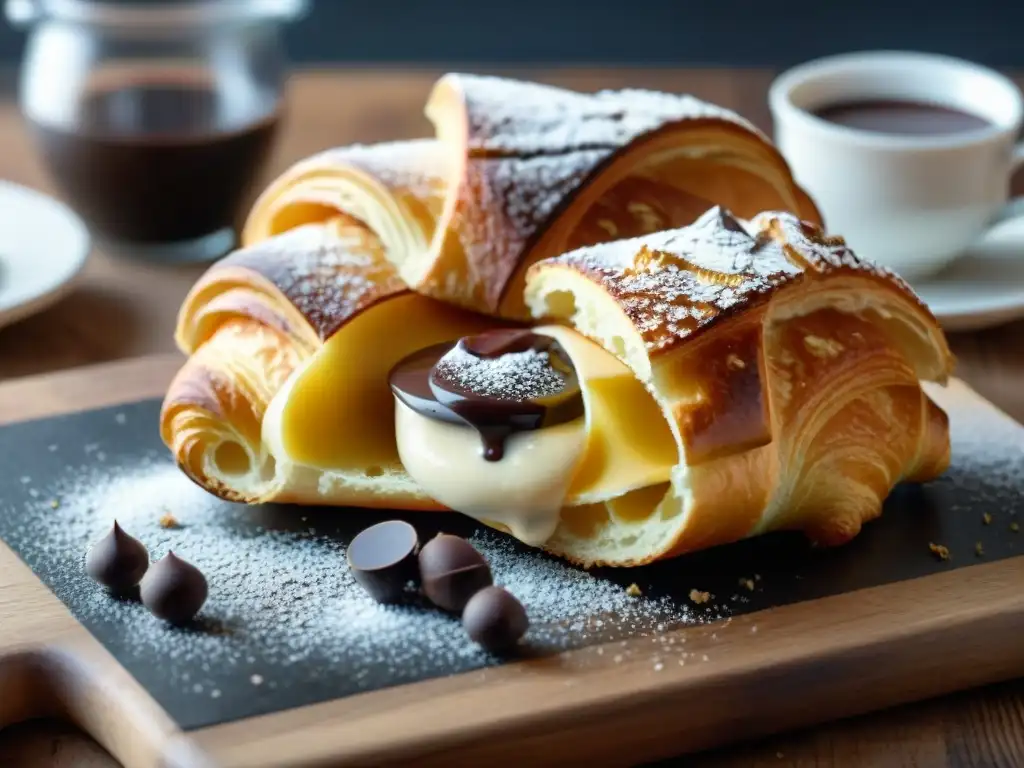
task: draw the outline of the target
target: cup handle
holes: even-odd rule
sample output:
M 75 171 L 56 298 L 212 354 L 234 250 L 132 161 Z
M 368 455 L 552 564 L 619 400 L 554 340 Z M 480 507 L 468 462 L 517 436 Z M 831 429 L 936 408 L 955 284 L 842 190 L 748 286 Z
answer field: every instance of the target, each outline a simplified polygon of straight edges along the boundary
M 989 228 L 1008 220 L 1024 217 L 1024 196 L 1018 196 L 1008 200 L 1001 210 L 997 212 L 995 216 L 989 224 Z M 1012 151 L 1010 165 L 1010 175 L 1024 170 L 1024 141 L 1016 145 Z

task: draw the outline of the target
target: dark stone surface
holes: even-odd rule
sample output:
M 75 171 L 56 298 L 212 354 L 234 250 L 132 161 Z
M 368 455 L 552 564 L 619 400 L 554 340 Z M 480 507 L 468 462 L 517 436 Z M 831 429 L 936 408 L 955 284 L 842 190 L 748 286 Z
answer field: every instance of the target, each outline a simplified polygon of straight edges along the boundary
M 501 661 L 464 658 L 436 663 L 400 680 L 392 665 L 367 669 L 345 659 L 327 665 L 312 657 L 289 666 L 277 687 L 254 687 L 238 669 L 200 669 L 201 663 L 141 652 L 123 623 L 89 609 L 95 589 L 73 555 L 47 542 L 35 514 L 59 515 L 61 510 L 38 503 L 81 457 L 83 444 L 104 444 L 104 464 L 111 472 L 136 464 L 140 455 L 165 455 L 156 431 L 158 401 L 7 426 L 0 432 L 0 538 L 10 543 L 30 567 L 183 728 L 190 729 L 423 679 L 467 671 Z M 812 549 L 800 535 L 774 534 L 636 569 L 596 569 L 593 574 L 622 588 L 637 582 L 647 598 L 665 597 L 673 603 L 688 605 L 688 593 L 695 584 L 722 598 L 740 592 L 747 601 L 727 605 L 734 615 L 1016 556 L 1024 546 L 1024 535 L 1010 532 L 1009 521 L 1024 519 L 1024 480 L 1014 444 L 1006 452 L 1005 472 L 980 472 L 970 460 L 929 485 L 898 487 L 887 503 L 885 513 L 848 546 L 830 550 Z M 259 536 L 269 530 L 295 533 L 304 545 L 328 546 L 347 542 L 368 524 L 387 517 L 404 517 L 415 524 L 424 542 L 440 530 L 464 536 L 472 535 L 476 524 L 461 516 L 418 513 L 406 515 L 355 510 L 311 515 L 315 532 L 304 514 L 285 507 L 246 508 L 223 503 L 223 527 L 240 538 Z M 170 682 L 170 665 L 194 664 L 192 680 L 203 679 L 219 689 L 219 697 L 195 696 Z M 271 675 L 266 647 L 255 637 L 243 651 L 252 654 L 256 670 Z M 600 642 L 597 632 L 576 636 L 568 630 L 564 648 Z M 928 551 L 929 542 L 945 543 L 954 554 L 949 562 L 941 562 Z M 760 575 L 755 591 L 737 585 L 738 575 Z M 655 618 L 648 627 L 639 621 L 631 632 L 656 632 Z M 121 424 L 154 426 L 119 427 L 112 413 L 128 414 Z M 976 541 L 984 546 L 985 560 L 974 557 Z M 982 524 L 984 512 L 994 512 L 994 524 Z M 557 648 L 533 648 L 535 654 L 556 653 Z M 188 510 L 175 511 L 186 519 Z M 21 479 L 31 475 L 31 486 Z

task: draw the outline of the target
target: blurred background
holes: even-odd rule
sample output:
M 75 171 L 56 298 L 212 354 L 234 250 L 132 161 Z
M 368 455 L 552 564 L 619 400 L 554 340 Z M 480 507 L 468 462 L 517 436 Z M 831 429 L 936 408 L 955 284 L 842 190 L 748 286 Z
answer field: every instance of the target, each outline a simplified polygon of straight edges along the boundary
M 390 65 L 635 64 L 782 67 L 822 55 L 869 48 L 910 48 L 956 55 L 997 67 L 1024 67 L 1024 3 L 1014 0 L 978 0 L 971 2 L 881 1 L 773 0 L 767 3 L 739 0 L 316 0 L 310 14 L 285 32 L 288 54 L 296 63 L 365 63 Z M 0 24 L 0 61 L 11 66 L 18 61 L 25 37 Z

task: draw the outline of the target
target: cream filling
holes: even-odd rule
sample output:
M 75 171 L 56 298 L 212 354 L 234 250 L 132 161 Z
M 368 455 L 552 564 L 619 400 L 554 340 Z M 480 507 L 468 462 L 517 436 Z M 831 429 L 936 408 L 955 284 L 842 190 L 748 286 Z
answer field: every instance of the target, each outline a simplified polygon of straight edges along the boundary
M 402 465 L 417 484 L 443 505 L 489 524 L 500 524 L 525 543 L 539 547 L 555 533 L 564 507 L 598 503 L 623 497 L 638 489 L 659 485 L 669 480 L 673 466 L 679 462 L 677 446 L 659 407 L 630 369 L 610 353 L 570 329 L 544 325 L 533 331 L 557 338 L 574 363 L 580 383 L 586 415 L 566 424 L 513 434 L 506 441 L 503 459 L 486 461 L 480 436 L 474 428 L 440 421 L 418 413 L 396 399 L 396 440 Z
M 506 441 L 504 458 L 496 462 L 483 459 L 481 439 L 475 429 L 422 416 L 396 399 L 396 434 L 399 454 L 406 471 L 432 497 L 446 506 L 479 520 L 503 525 L 517 538 L 531 546 L 540 546 L 548 540 L 558 526 L 562 504 L 567 494 L 586 441 L 586 426 L 583 418 L 549 428 L 512 434 Z
M 442 339 L 470 334 L 483 329 L 440 323 L 437 308 L 417 314 L 414 325 L 401 333 L 401 350 L 378 341 L 394 331 L 398 318 L 412 315 L 423 297 L 410 296 L 387 301 L 388 313 L 373 309 L 356 318 L 344 332 L 336 335 L 304 366 L 298 368 L 273 397 L 262 420 L 262 456 L 253 458 L 262 475 L 280 477 L 285 496 L 330 502 L 340 494 L 353 501 L 386 499 L 390 489 L 412 490 L 484 522 L 498 525 L 530 545 L 545 544 L 560 523 L 563 509 L 632 497 L 631 492 L 665 483 L 679 460 L 678 449 L 658 404 L 626 365 L 595 343 L 568 328 L 546 325 L 533 330 L 557 338 L 572 360 L 580 381 L 586 415 L 571 423 L 510 436 L 503 459 L 490 463 L 483 458 L 481 437 L 471 427 L 435 421 L 396 404 L 385 380 L 393 358 Z M 291 487 L 301 476 L 303 488 Z

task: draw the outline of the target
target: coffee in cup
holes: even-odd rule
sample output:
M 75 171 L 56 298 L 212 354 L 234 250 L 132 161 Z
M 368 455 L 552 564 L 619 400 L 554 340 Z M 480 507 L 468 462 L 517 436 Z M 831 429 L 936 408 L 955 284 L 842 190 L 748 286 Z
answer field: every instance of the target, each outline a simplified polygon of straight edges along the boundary
M 996 72 L 968 62 L 938 55 L 896 52 L 871 52 L 836 56 L 809 62 L 786 72 L 773 83 L 769 97 L 778 146 L 791 165 L 796 178 L 818 203 L 830 231 L 843 235 L 857 253 L 892 268 L 911 280 L 929 276 L 953 260 L 996 221 L 1006 209 L 1011 173 L 1024 162 L 1024 145 L 1015 145 L 1024 119 L 1024 98 L 1012 82 Z

